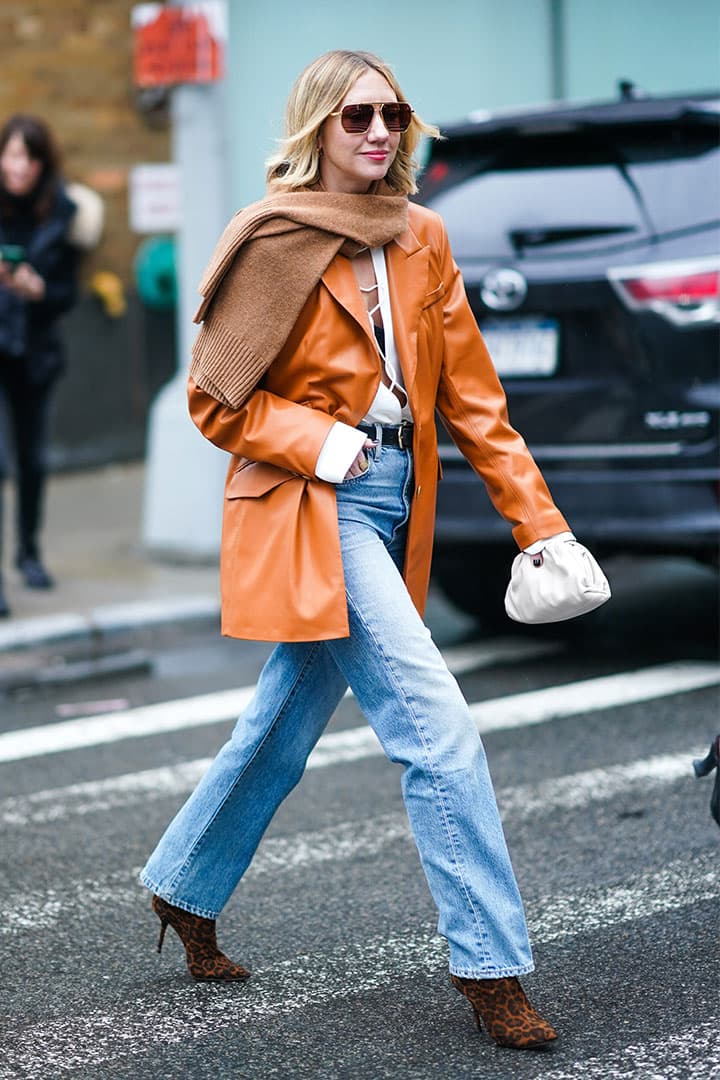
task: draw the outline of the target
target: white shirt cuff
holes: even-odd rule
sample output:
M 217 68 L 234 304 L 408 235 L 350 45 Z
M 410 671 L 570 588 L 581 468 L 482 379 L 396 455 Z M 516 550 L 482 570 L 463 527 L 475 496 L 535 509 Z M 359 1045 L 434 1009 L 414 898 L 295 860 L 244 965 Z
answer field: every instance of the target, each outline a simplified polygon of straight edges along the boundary
M 537 541 L 532 544 L 523 550 L 524 553 L 532 555 L 537 554 L 542 551 L 549 541 L 553 540 L 574 541 L 576 537 L 570 532 L 566 531 Z
M 333 483 L 338 483 L 342 482 L 350 466 L 362 448 L 368 436 L 363 432 L 341 422 L 336 421 L 329 431 L 318 456 L 315 471 L 316 478 Z

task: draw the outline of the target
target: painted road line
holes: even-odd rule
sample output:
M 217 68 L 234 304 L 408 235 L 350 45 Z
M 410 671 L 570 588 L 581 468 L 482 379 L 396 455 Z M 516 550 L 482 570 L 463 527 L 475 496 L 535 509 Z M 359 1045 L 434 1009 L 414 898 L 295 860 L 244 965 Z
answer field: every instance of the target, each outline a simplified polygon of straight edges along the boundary
M 25 729 L 14 730 L 0 735 L 0 762 L 8 762 L 131 739 L 215 723 L 232 718 L 248 704 L 254 691 L 254 685 L 174 701 L 169 701 L 120 712 L 113 712 L 93 717 L 76 719 Z
M 708 851 L 700 855 L 674 860 L 659 870 L 646 872 L 627 882 L 576 893 L 548 894 L 532 904 L 529 923 L 533 937 L 545 944 L 568 938 L 573 920 L 577 920 L 583 932 L 600 933 L 615 925 L 676 911 L 706 900 L 717 900 L 720 872 L 716 852 Z
M 615 1048 L 610 1053 L 573 1061 L 571 1065 L 542 1072 L 543 1080 L 638 1080 L 711 1080 L 720 1078 L 720 1017 L 678 1031 Z
M 0 763 L 153 735 L 228 721 L 237 716 L 251 700 L 255 689 L 253 685 L 120 711 L 12 731 L 0 735 Z M 449 669 L 458 675 L 497 664 L 525 660 L 559 650 L 554 644 L 529 640 L 500 639 L 492 642 L 448 648 L 444 654 Z
M 163 1009 L 158 1011 L 156 990 L 138 995 L 134 981 L 132 1008 L 88 1010 L 85 1014 L 34 1023 L 16 1022 L 3 1038 L 3 1058 L 20 1076 L 63 1075 L 148 1053 L 148 1047 L 167 1046 L 211 1038 L 215 1032 L 239 1025 L 270 1021 L 277 1016 L 278 1002 L 282 1002 L 283 1015 L 385 988 L 396 980 L 442 970 L 447 964 L 446 944 L 437 936 L 409 931 L 393 936 L 346 943 L 332 950 L 294 957 L 260 970 L 242 994 L 219 993 L 190 983 L 163 990 Z M 671 863 L 663 871 L 640 875 L 613 886 L 541 899 L 527 904 L 530 932 L 539 945 L 588 933 L 612 932 L 616 927 L 665 912 L 680 910 L 716 897 L 720 879 L 715 851 L 695 858 L 691 866 L 685 858 Z M 705 1044 L 697 1044 L 697 1061 L 705 1061 Z M 548 904 L 558 907 L 557 917 L 547 910 Z
M 503 818 L 536 815 L 558 810 L 569 810 L 583 808 L 597 802 L 609 800 L 628 793 L 639 793 L 642 797 L 651 791 L 675 782 L 694 778 L 691 762 L 694 757 L 702 756 L 702 748 L 699 744 L 681 753 L 657 755 L 625 764 L 614 765 L 564 775 L 534 784 L 520 785 L 499 789 L 497 796 Z
M 689 661 L 665 664 L 620 674 L 605 676 L 528 692 L 474 704 L 469 707 L 481 733 L 531 725 L 562 717 L 642 702 L 715 685 L 720 683 L 720 664 Z
M 180 764 L 139 771 L 95 781 L 88 781 L 0 800 L 0 824 L 4 827 L 52 824 L 71 817 L 120 809 L 137 804 L 138 800 L 180 799 L 190 793 L 212 762 L 212 758 L 202 758 Z M 496 793 L 503 816 L 546 813 L 556 809 L 573 809 L 611 798 L 637 786 L 643 791 L 691 777 L 691 759 L 702 755 L 703 747 L 697 744 L 682 753 L 658 755 L 631 763 L 584 771 L 537 783 L 503 788 Z M 308 762 L 308 768 L 326 767 L 367 756 L 368 750 L 359 743 L 345 740 L 346 735 L 370 730 L 362 728 L 324 736 Z
M 11 826 L 52 823 L 73 816 L 114 809 L 133 804 L 140 797 L 146 800 L 179 797 L 190 792 L 208 769 L 213 759 L 208 757 L 173 765 L 138 771 L 94 781 L 85 781 L 59 788 L 44 790 L 24 796 L 13 796 L 0 800 L 0 824 Z M 384 753 L 372 729 L 364 726 L 325 734 L 319 741 L 307 762 L 306 769 L 315 769 L 342 764 Z
M 644 796 L 650 786 L 660 787 L 681 779 L 689 782 L 694 775 L 690 765 L 691 751 L 687 754 L 658 756 L 647 761 L 573 774 L 537 784 L 509 787 L 498 790 L 498 800 L 505 822 L 551 813 L 557 809 L 580 809 L 634 789 L 641 780 Z M 401 811 L 337 824 L 316 830 L 265 838 L 245 876 L 247 880 L 269 874 L 278 874 L 309 868 L 332 861 L 346 861 L 358 857 L 372 857 L 399 841 L 412 841 L 406 814 Z M 0 935 L 12 933 L 16 930 L 46 928 L 59 920 L 64 909 L 77 907 L 79 902 L 90 907 L 97 906 L 111 894 L 115 902 L 135 903 L 137 872 L 115 876 L 102 882 L 85 882 L 43 893 L 36 890 L 31 894 L 15 894 L 0 904 Z M 118 809 L 114 806 L 101 807 L 95 804 L 94 809 Z M 59 819 L 51 816 L 42 819 L 43 823 Z M 148 787 L 143 794 L 143 802 L 152 788 Z M 555 901 L 548 900 L 551 909 Z
M 211 763 L 211 757 L 179 764 L 140 771 L 95 781 L 86 781 L 59 788 L 43 790 L 24 796 L 11 796 L 0 801 L 0 825 L 5 827 L 49 824 L 96 812 L 113 810 L 136 804 L 139 797 L 144 800 L 177 797 L 190 793 Z
M 518 663 L 525 660 L 532 660 L 566 651 L 566 645 L 561 642 L 545 642 L 533 639 L 497 638 L 484 643 L 472 643 L 448 647 L 442 650 L 443 656 L 450 671 L 456 676 L 506 663 Z
M 689 661 L 655 666 L 619 675 L 606 676 L 503 697 L 473 704 L 469 707 L 481 733 L 541 723 L 557 718 L 636 703 L 702 688 L 720 683 L 720 665 Z M 188 728 L 217 723 L 237 715 L 253 696 L 253 686 L 159 704 L 0 734 L 0 762 L 13 761 Z M 328 747 L 327 739 L 344 746 L 347 760 L 381 752 L 376 737 L 369 727 L 363 726 L 323 737 L 316 751 L 321 757 Z

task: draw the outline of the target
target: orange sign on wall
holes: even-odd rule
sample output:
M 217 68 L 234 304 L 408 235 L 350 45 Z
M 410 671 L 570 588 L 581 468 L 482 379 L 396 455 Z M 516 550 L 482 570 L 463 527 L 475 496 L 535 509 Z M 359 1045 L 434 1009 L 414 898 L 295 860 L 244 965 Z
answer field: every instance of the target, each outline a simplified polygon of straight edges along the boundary
M 173 6 L 157 3 L 136 4 L 132 11 L 131 23 L 133 32 L 134 80 L 138 87 L 170 86 L 181 83 L 206 83 L 220 80 L 224 73 L 224 48 L 227 37 L 226 22 L 226 7 L 223 0 L 207 0 L 207 2 Z

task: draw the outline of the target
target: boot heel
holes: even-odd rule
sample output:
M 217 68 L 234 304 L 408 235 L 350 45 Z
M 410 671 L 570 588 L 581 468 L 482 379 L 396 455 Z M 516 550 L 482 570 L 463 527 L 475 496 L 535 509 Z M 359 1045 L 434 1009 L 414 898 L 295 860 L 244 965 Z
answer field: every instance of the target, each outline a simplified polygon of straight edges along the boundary
M 490 1037 L 500 1046 L 521 1050 L 542 1050 L 557 1039 L 557 1034 L 549 1023 L 532 1007 L 516 977 L 509 977 L 479 980 L 451 975 L 452 984 L 471 1004 L 478 1030 L 485 1029 Z
M 715 768 L 717 770 L 710 802 L 710 809 L 711 815 L 718 825 L 720 825 L 720 734 L 712 742 L 708 755 L 703 759 L 697 759 L 693 761 L 693 766 L 696 777 L 700 778 L 709 775 Z
M 157 951 L 161 952 L 167 925 L 171 926 L 180 939 L 185 949 L 187 965 L 193 978 L 200 981 L 242 981 L 250 977 L 250 972 L 240 965 L 234 963 L 217 948 L 215 921 L 194 914 L 172 905 L 155 894 L 151 902 L 152 909 L 159 918 L 161 925 Z
M 708 755 L 703 759 L 694 759 L 693 766 L 696 777 L 700 778 L 709 775 L 715 767 L 719 765 L 720 753 L 720 735 L 718 735 L 711 745 Z
M 161 921 L 161 925 L 158 942 L 157 949 L 158 954 L 161 953 L 165 935 L 168 924 L 168 921 Z

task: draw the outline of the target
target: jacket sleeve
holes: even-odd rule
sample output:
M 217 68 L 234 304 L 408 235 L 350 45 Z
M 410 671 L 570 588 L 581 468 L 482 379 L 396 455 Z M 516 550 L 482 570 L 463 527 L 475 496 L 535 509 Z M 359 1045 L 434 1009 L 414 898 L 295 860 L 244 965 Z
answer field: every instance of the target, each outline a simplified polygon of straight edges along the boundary
M 335 423 L 332 416 L 286 399 L 262 389 L 255 389 L 240 409 L 234 409 L 221 403 L 203 390 L 190 378 L 188 384 L 188 399 L 190 415 L 202 434 L 216 446 L 235 455 L 279 466 L 309 479 L 314 478 L 317 460 L 328 433 Z
M 498 512 L 513 525 L 513 536 L 519 547 L 524 548 L 537 540 L 569 529 L 567 522 L 555 505 L 546 484 L 523 439 L 510 424 L 505 395 L 465 294 L 463 279 L 452 257 L 445 230 L 443 225 L 440 251 L 441 273 L 445 291 L 443 300 L 444 354 L 436 404 L 443 422 L 454 442 L 485 483 L 489 496 Z
M 45 253 L 45 257 L 36 268 L 45 283 L 45 292 L 43 298 L 33 304 L 34 315 L 49 320 L 53 320 L 68 311 L 76 302 L 78 289 L 78 274 L 79 252 L 64 241 L 55 245 L 52 251 Z

